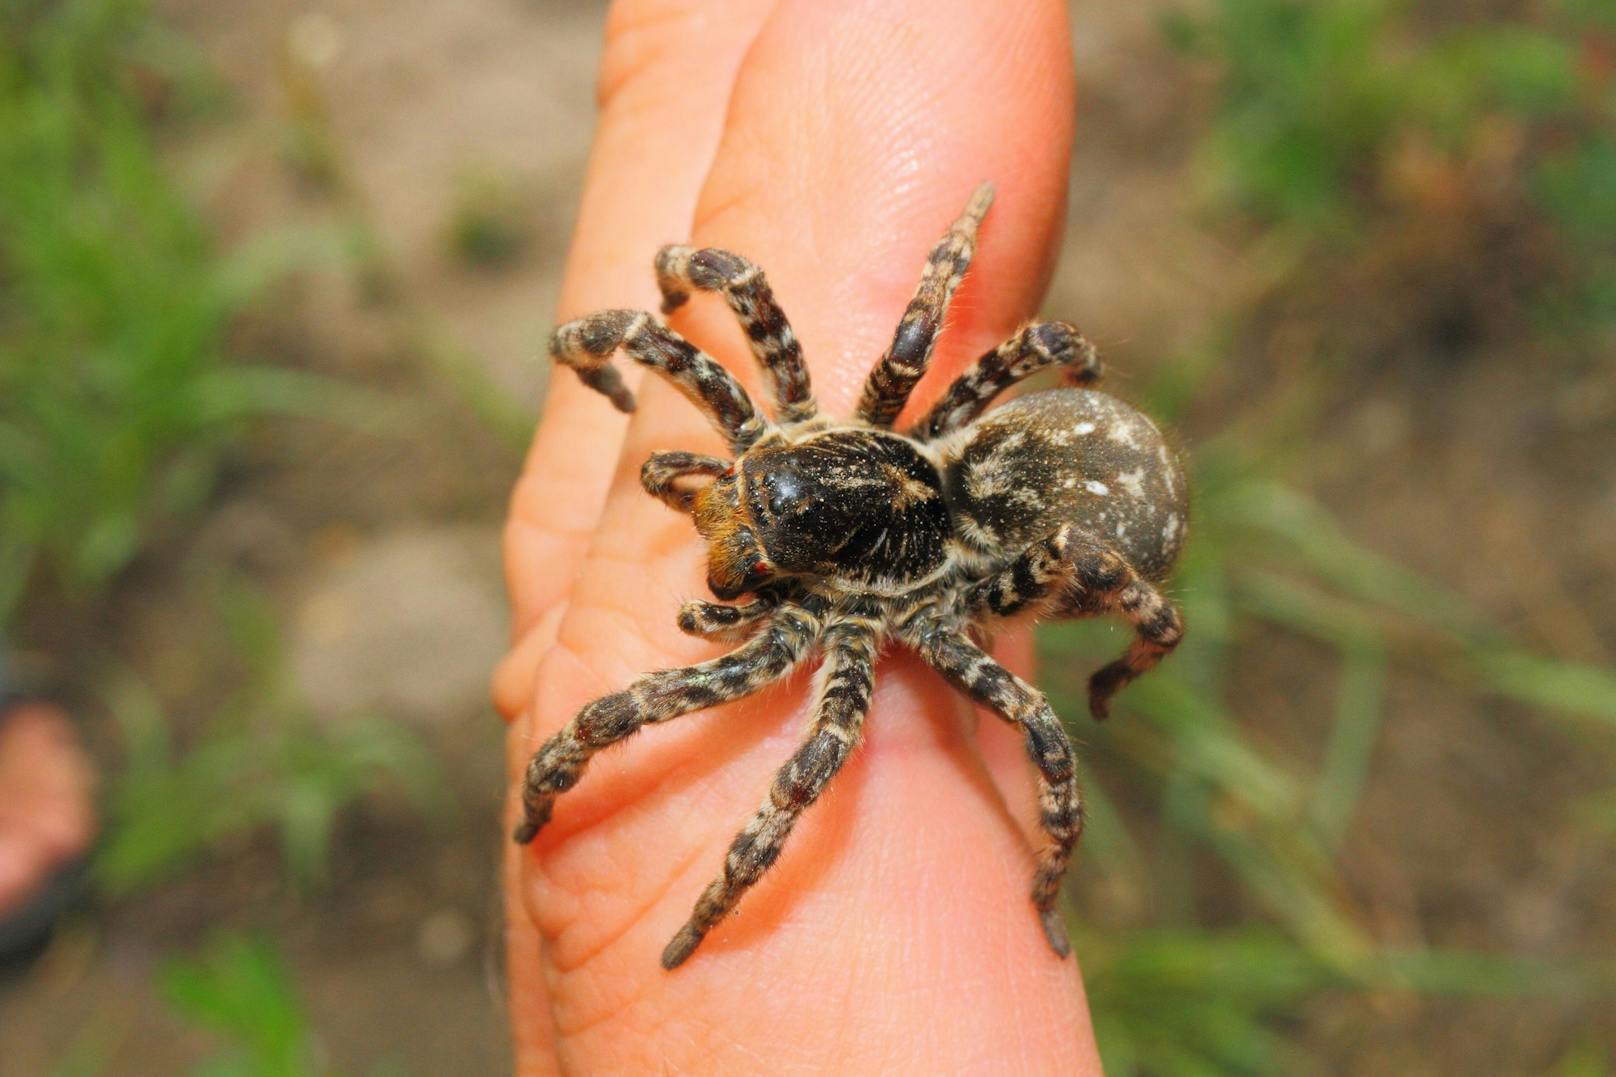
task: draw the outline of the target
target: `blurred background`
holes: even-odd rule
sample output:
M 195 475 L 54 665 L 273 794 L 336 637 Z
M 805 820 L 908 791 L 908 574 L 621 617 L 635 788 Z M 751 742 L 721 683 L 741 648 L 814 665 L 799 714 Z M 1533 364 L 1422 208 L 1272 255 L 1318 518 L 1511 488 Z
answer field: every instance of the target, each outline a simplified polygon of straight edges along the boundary
M 1072 5 L 1082 99 L 1064 256 L 1046 307 L 1100 341 L 1118 390 L 1176 428 L 1198 477 L 1195 534 L 1174 590 L 1194 628 L 1178 656 L 1125 695 L 1111 724 L 1080 722 L 1082 677 L 1118 650 L 1120 627 L 1092 624 L 1045 630 L 1043 678 L 1082 742 L 1095 818 L 1068 892 L 1102 1050 L 1112 1073 L 1609 1073 L 1616 1064 L 1616 8 L 1606 0 L 1079 0 Z M 486 677 L 505 640 L 497 529 L 546 378 L 541 353 L 587 152 L 603 4 L 557 0 L 242 2 L 235 0 L 5 0 L 0 5 L 0 626 L 32 681 L 72 707 L 100 770 L 100 835 L 86 899 L 35 961 L 0 972 L 0 1071 L 23 1074 L 497 1073 L 507 1069 L 495 880 L 501 729 L 487 702 Z

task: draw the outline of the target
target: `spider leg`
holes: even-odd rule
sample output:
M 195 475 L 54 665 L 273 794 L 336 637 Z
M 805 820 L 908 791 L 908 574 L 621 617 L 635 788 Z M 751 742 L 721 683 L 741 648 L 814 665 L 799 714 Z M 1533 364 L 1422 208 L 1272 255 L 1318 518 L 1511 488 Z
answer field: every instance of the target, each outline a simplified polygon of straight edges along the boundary
M 696 600 L 685 603 L 678 612 L 677 625 L 686 634 L 714 640 L 726 640 L 742 638 L 750 634 L 756 622 L 770 613 L 779 604 L 775 601 L 761 597 L 743 604 L 733 605 Z
M 961 281 L 974 253 L 978 227 L 993 200 L 992 184 L 983 184 L 973 192 L 963 212 L 930 253 L 915 293 L 899 323 L 894 338 L 865 383 L 856 417 L 882 427 L 890 427 L 928 366 L 950 300 Z
M 866 628 L 846 621 L 826 630 L 826 658 L 820 674 L 815 719 L 808 737 L 778 772 L 758 812 L 733 841 L 727 853 L 721 875 L 710 884 L 699 899 L 690 918 L 665 948 L 661 961 L 670 970 L 682 964 L 718 921 L 731 911 L 743 895 L 775 863 L 782 846 L 800 815 L 815 801 L 858 744 L 873 685 L 874 635 Z
M 744 390 L 722 366 L 644 311 L 604 310 L 564 324 L 551 335 L 549 352 L 556 361 L 573 369 L 584 383 L 608 396 L 621 411 L 633 411 L 635 399 L 608 360 L 619 346 L 635 361 L 662 375 L 698 407 L 728 440 L 737 453 L 755 443 L 768 427 Z
M 994 350 L 986 353 L 956 379 L 943 396 L 908 433 L 926 441 L 964 427 L 981 414 L 999 393 L 1038 371 L 1051 366 L 1066 366 L 1069 382 L 1083 387 L 1098 382 L 1103 370 L 1095 347 L 1073 326 L 1062 322 L 1028 324 Z
M 1109 714 L 1110 701 L 1116 692 L 1150 669 L 1177 646 L 1184 632 L 1183 618 L 1177 607 L 1131 568 L 1119 553 L 1068 524 L 1024 551 L 1009 566 L 967 588 L 963 601 L 965 616 L 1009 616 L 1037 607 L 1055 617 L 1075 617 L 1116 611 L 1128 619 L 1137 634 L 1124 656 L 1097 671 L 1088 682 L 1091 715 L 1102 720 Z
M 1110 700 L 1121 689 L 1154 667 L 1179 644 L 1184 630 L 1182 615 L 1175 605 L 1149 583 L 1135 575 L 1115 594 L 1111 607 L 1127 617 L 1134 626 L 1136 635 L 1125 654 L 1093 674 L 1089 682 L 1089 705 L 1094 718 L 1103 720 L 1109 713 Z
M 534 755 L 527 769 L 522 790 L 525 818 L 512 835 L 517 843 L 529 843 L 549 820 L 556 796 L 575 786 L 591 757 L 601 749 L 630 736 L 647 723 L 657 723 L 749 695 L 786 674 L 803 657 L 818 634 L 818 621 L 807 611 L 795 607 L 778 611 L 773 624 L 731 653 L 696 665 L 644 675 L 625 689 L 586 704 L 569 724 L 548 739 Z
M 666 246 L 657 253 L 655 265 L 658 284 L 664 298 L 662 312 L 667 315 L 688 301 L 692 290 L 721 292 L 745 333 L 752 353 L 768 377 L 780 422 L 796 422 L 812 418 L 818 413 L 800 344 L 760 268 L 741 256 L 717 248 L 695 249 L 684 246 Z
M 1027 750 L 1039 773 L 1040 823 L 1050 843 L 1039 853 L 1031 894 L 1050 946 L 1062 958 L 1071 950 L 1058 910 L 1059 887 L 1084 824 L 1083 806 L 1076 778 L 1075 757 L 1069 736 L 1042 693 L 1010 672 L 960 633 L 933 626 L 916 640 L 916 648 L 923 660 L 966 693 L 1024 732 Z
M 641 468 L 641 483 L 645 491 L 676 510 L 688 513 L 692 510 L 694 491 L 676 486 L 677 480 L 689 476 L 719 476 L 731 466 L 731 462 L 721 458 L 681 451 L 663 451 L 653 453 Z

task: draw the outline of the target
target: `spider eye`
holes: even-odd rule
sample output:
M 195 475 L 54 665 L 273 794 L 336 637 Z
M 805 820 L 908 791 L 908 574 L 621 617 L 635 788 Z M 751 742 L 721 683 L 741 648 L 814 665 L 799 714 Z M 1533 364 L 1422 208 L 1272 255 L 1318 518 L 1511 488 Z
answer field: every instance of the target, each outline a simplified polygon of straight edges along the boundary
M 797 476 L 789 472 L 770 474 L 766 481 L 766 487 L 769 493 L 768 508 L 771 515 L 777 518 L 800 511 L 804 506 L 807 499 L 807 493 Z
M 808 508 L 808 498 L 799 498 L 793 500 L 784 496 L 772 496 L 769 500 L 769 515 L 774 516 L 784 516 L 788 513 L 802 513 L 803 509 Z

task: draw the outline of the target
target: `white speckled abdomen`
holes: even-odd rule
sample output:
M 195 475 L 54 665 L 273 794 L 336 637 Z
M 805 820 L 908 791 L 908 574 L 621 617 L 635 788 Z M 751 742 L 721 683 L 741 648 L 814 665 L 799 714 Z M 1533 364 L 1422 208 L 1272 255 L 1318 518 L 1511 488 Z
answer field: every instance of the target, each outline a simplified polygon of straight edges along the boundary
M 1010 558 L 1066 523 L 1076 524 L 1124 556 L 1140 575 L 1155 582 L 1166 577 L 1182 548 L 1187 518 L 1188 487 L 1177 457 L 1150 419 L 1126 403 L 1100 392 L 1064 387 L 1027 395 L 996 408 L 975 422 L 943 462 L 944 486 L 958 536 L 982 553 Z

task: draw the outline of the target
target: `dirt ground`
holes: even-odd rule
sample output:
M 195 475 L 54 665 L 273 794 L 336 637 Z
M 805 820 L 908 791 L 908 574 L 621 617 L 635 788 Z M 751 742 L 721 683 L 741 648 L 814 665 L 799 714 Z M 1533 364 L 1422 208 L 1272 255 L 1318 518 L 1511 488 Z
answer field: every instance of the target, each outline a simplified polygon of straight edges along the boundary
M 388 1063 L 418 1073 L 507 1071 L 495 892 L 500 728 L 487 703 L 486 677 L 504 642 L 497 527 L 518 454 L 398 342 L 398 310 L 365 303 L 350 287 L 307 286 L 295 296 L 297 314 L 255 340 L 315 369 L 359 377 L 417 408 L 417 435 L 379 436 L 300 423 L 262 436 L 203 529 L 169 560 L 142 567 L 115 615 L 126 655 L 184 709 L 202 710 L 217 687 L 187 659 L 203 633 L 190 563 L 232 564 L 262 579 L 290 633 L 285 661 L 298 689 L 329 721 L 364 710 L 409 722 L 444 759 L 458 811 L 438 827 L 376 811 L 344 829 L 332 885 L 307 900 L 278 889 L 271 850 L 252 848 L 73 930 L 28 979 L 0 997 L 0 1054 L 7 1072 L 44 1073 L 90 1030 L 113 1046 L 111 1073 L 171 1073 L 204 1054 L 207 1041 L 169 1016 L 149 989 L 154 955 L 201 942 L 204 925 L 276 923 L 334 1069 L 360 1073 Z M 360 0 L 323 4 L 167 0 L 161 7 L 202 49 L 236 94 L 239 115 L 187 161 L 227 237 L 323 219 L 330 199 L 311 196 L 288 170 L 278 147 L 288 114 L 288 63 L 316 77 L 354 199 L 384 242 L 384 261 L 416 324 L 454 342 L 505 397 L 532 411 L 543 393 L 538 346 L 548 325 L 589 138 L 603 5 L 595 2 Z M 1546 387 L 1525 353 L 1435 349 L 1423 360 L 1392 344 L 1332 408 L 1322 443 L 1298 477 L 1334 507 L 1354 537 L 1455 589 L 1535 649 L 1592 663 L 1616 659 L 1615 395 L 1608 377 Z M 1437 681 L 1400 673 L 1391 684 L 1388 721 L 1347 847 L 1353 902 L 1379 939 L 1554 956 L 1596 953 L 1616 935 L 1616 874 L 1609 851 L 1565 825 L 1567 798 L 1608 787 L 1610 773 L 1558 724 L 1513 705 L 1465 700 Z M 1196 215 L 1189 154 L 1205 91 L 1170 58 L 1150 6 L 1076 2 L 1073 34 L 1082 91 L 1066 245 L 1046 309 L 1080 319 L 1115 367 L 1141 377 L 1207 333 L 1218 310 L 1241 296 L 1249 274 Z M 1297 1017 L 1332 1069 L 1373 1072 L 1479 1072 L 1524 1071 L 1545 1065 L 1581 1035 L 1613 1042 L 1608 1013 L 1556 1003 L 1456 1003 L 1391 999 L 1375 1036 L 1326 1008 Z M 1317 757 L 1330 706 L 1324 656 L 1297 641 L 1248 639 L 1240 650 L 1241 717 L 1261 739 L 1306 760 Z M 525 248 L 498 270 L 473 268 L 449 254 L 443 235 L 474 175 L 505 177 L 532 230 Z M 1187 417 L 1189 446 L 1219 429 L 1221 405 L 1247 380 L 1282 367 L 1285 326 L 1229 360 L 1237 371 Z

